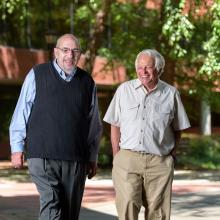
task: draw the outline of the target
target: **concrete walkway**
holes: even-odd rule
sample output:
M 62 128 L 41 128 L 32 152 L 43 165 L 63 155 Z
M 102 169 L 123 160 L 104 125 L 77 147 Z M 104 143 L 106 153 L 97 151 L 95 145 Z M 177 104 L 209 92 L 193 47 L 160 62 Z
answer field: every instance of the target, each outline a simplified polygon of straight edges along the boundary
M 220 172 L 200 172 L 176 171 L 173 186 L 172 213 L 171 220 L 220 220 Z M 37 220 L 39 204 L 38 203 L 38 194 L 33 183 L 29 182 L 20 182 L 18 183 L 1 177 L 1 169 L 0 171 L 0 220 Z M 80 220 L 117 220 L 117 215 L 114 202 L 114 190 L 110 176 L 99 176 L 93 180 L 87 180 L 86 187 L 83 199 L 82 207 L 80 216 Z M 143 214 L 145 209 L 142 209 L 138 220 L 144 220 Z

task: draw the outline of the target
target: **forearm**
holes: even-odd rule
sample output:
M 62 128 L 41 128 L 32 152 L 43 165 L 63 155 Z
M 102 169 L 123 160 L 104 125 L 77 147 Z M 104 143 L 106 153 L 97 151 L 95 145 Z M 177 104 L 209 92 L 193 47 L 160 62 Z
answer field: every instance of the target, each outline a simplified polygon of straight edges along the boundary
M 112 146 L 113 156 L 115 156 L 119 150 L 120 149 L 119 145 L 120 139 L 120 128 L 116 126 L 111 125 L 111 140 Z

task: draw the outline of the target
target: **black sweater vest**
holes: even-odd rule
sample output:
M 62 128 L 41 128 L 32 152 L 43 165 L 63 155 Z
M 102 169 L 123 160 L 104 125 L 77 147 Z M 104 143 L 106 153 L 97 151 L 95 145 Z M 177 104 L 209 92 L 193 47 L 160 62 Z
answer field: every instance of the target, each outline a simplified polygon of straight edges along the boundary
M 87 142 L 89 129 L 89 113 L 91 106 L 92 94 L 94 85 L 94 81 L 92 79 L 86 72 L 79 68 L 78 67 L 75 75 L 70 82 L 67 82 L 60 77 L 51 63 L 36 65 L 34 69 L 36 85 L 36 95 L 34 104 L 27 125 L 27 138 L 26 142 L 27 146 L 27 158 L 45 158 L 62 160 L 83 161 L 88 161 L 89 157 L 89 147 Z

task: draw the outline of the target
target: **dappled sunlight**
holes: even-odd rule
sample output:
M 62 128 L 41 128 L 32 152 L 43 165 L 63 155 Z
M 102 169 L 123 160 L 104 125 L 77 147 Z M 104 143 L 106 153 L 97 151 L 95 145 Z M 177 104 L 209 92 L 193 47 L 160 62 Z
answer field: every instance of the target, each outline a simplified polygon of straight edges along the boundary
M 173 185 L 172 210 L 171 220 L 181 220 L 186 219 L 195 220 L 199 219 L 201 220 L 209 218 L 209 220 L 216 220 L 220 218 L 219 208 L 220 206 L 220 171 L 216 171 L 212 172 L 208 171 L 192 171 L 176 170 Z M 30 180 L 26 166 L 21 170 L 15 170 L 10 167 L 10 162 L 0 163 L 0 170 L 1 174 L 0 179 L 0 219 L 13 220 L 36 220 L 37 218 L 39 207 L 39 196 L 35 186 Z M 109 169 L 105 170 L 99 169 L 97 177 L 86 181 L 85 189 L 82 203 L 82 207 L 79 220 L 90 220 L 94 219 L 99 220 L 117 220 L 117 215 L 115 205 L 115 194 L 111 177 L 111 170 Z M 139 220 L 143 220 L 144 209 L 142 209 Z
M 86 188 L 84 194 L 83 201 L 82 205 L 86 207 L 92 207 L 100 205 L 100 203 L 114 203 L 115 196 L 115 192 L 114 191 L 113 186 L 109 187 L 102 186 L 98 186 L 98 187 L 94 185 L 95 186 L 86 186 Z

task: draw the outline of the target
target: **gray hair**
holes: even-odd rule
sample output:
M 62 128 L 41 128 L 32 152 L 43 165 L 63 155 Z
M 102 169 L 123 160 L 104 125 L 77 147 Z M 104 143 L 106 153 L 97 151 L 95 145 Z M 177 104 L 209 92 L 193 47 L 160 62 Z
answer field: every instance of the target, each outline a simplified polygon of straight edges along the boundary
M 154 49 L 145 49 L 141 51 L 137 56 L 135 62 L 135 66 L 137 69 L 137 64 L 139 57 L 141 54 L 145 54 L 150 56 L 154 58 L 155 62 L 155 67 L 159 76 L 163 73 L 165 65 L 165 60 L 163 56 L 157 51 Z

